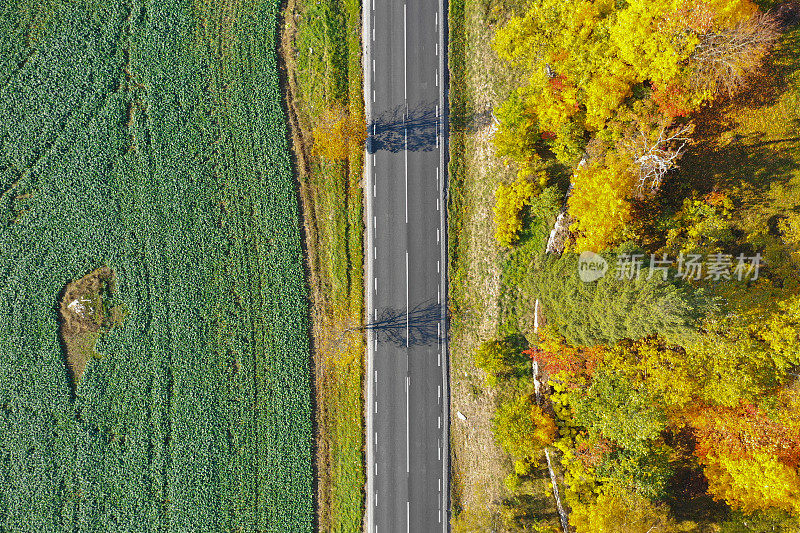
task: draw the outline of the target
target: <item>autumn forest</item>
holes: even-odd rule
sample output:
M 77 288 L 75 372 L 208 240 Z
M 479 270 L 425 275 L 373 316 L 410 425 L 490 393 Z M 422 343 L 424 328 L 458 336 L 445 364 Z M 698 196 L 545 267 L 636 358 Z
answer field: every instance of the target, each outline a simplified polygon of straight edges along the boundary
M 800 531 L 800 5 L 790 2 L 735 0 L 466 0 L 464 35 L 486 35 L 486 45 L 465 43 L 466 55 L 485 53 L 491 59 L 492 93 L 485 97 L 487 82 L 466 64 L 467 91 L 455 95 L 454 129 L 463 118 L 462 142 L 466 153 L 485 142 L 498 170 L 485 197 L 491 214 L 492 261 L 467 263 L 476 246 L 480 217 L 465 208 L 457 215 L 454 282 L 476 287 L 482 268 L 498 272 L 496 316 L 477 329 L 474 297 L 454 290 L 454 358 L 462 351 L 476 372 L 460 409 L 489 402 L 492 411 L 487 420 L 503 467 L 502 486 L 484 485 L 483 492 L 493 494 L 488 510 L 479 510 L 471 488 L 456 489 L 454 530 L 617 532 L 705 532 Z M 470 188 L 477 163 L 468 160 L 464 168 L 450 166 L 456 182 Z M 483 100 L 492 105 L 485 138 L 473 131 Z

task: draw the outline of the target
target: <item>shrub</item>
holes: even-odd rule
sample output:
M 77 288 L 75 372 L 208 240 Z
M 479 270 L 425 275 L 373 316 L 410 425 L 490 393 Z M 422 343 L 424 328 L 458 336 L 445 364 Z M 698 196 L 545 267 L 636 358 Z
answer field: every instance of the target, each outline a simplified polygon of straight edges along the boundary
M 522 392 L 501 404 L 492 422 L 492 428 L 497 441 L 511 456 L 531 464 L 538 464 L 540 454 L 544 447 L 552 444 L 557 432 L 555 424 L 551 416 L 543 412 L 540 406 L 536 404 L 535 399 L 530 392 Z
M 500 184 L 495 192 L 496 200 L 494 210 L 496 229 L 496 238 L 501 245 L 511 247 L 517 242 L 519 233 L 523 226 L 523 210 L 525 206 L 529 205 L 537 187 L 524 177 L 518 177 L 512 184 Z
M 486 380 L 488 386 L 496 386 L 500 378 L 506 378 L 529 370 L 529 362 L 527 358 L 522 352 L 522 346 L 511 337 L 506 339 L 487 341 L 480 346 L 475 355 L 475 366 L 487 373 Z

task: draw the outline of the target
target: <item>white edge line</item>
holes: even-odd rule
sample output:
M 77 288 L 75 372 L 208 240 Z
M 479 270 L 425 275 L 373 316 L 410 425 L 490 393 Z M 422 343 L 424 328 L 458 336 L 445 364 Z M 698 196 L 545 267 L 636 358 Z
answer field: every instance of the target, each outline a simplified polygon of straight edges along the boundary
M 368 67 L 372 61 L 371 48 L 372 42 L 369 37 L 374 34 L 373 18 L 372 13 L 375 9 L 375 0 L 362 2 L 362 47 L 363 57 L 362 68 L 364 75 L 363 95 L 365 104 L 365 119 L 367 124 L 371 124 L 372 112 L 372 104 L 376 97 L 373 85 L 372 73 Z M 376 166 L 376 155 L 367 153 L 365 145 L 365 163 L 371 154 L 372 165 L 364 164 L 364 180 L 366 185 L 364 192 L 366 230 L 364 247 L 366 251 L 373 245 L 374 233 L 368 222 L 373 213 L 373 205 L 369 197 L 369 185 L 373 184 L 373 194 L 376 195 L 376 185 L 374 181 L 374 170 Z M 366 435 L 373 433 L 374 439 L 366 439 L 366 457 L 367 465 L 375 461 L 375 452 L 378 436 L 374 428 L 374 420 L 372 411 L 369 407 L 374 400 L 376 382 L 366 379 L 366 385 L 364 411 L 365 411 Z M 375 509 L 377 505 L 377 494 L 375 490 L 375 477 L 370 468 L 366 468 L 366 494 L 368 499 L 374 495 L 374 505 L 365 504 L 365 531 L 377 531 L 377 526 L 374 522 Z M 364 279 L 365 291 L 365 313 L 367 317 L 374 306 L 373 294 L 366 288 L 374 270 L 374 262 L 368 253 L 366 255 Z M 374 371 L 374 357 L 377 350 L 377 338 L 369 329 L 366 333 L 366 376 Z M 372 90 L 372 99 L 368 98 Z M 377 319 L 377 309 L 374 312 Z

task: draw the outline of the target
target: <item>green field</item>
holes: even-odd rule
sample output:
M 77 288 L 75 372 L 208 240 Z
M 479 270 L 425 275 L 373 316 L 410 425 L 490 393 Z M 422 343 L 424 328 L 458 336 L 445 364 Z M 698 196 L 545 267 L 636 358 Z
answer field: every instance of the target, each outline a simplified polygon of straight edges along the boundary
M 307 306 L 295 185 L 290 164 L 276 65 L 275 36 L 279 2 L 130 2 L 106 0 L 44 3 L 21 0 L 0 7 L 0 258 L 0 508 L 0 531 L 311 531 L 313 524 L 312 441 Z M 115 271 L 119 287 L 115 297 L 128 309 L 124 323 L 101 336 L 96 350 L 104 356 L 92 361 L 74 390 L 59 342 L 59 297 L 66 284 L 104 265 Z

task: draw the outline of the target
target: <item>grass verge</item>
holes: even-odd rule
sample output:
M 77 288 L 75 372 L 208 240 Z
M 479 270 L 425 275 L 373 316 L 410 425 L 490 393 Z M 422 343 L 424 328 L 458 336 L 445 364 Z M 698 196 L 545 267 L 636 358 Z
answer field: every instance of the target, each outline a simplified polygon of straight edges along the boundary
M 451 322 L 450 328 L 451 384 L 451 411 L 465 415 L 466 421 L 455 415 L 451 426 L 453 531 L 504 531 L 503 507 L 513 495 L 502 481 L 514 469 L 509 457 L 496 443 L 491 429 L 492 419 L 503 392 L 486 386 L 483 374 L 474 366 L 474 353 L 481 342 L 495 337 L 507 328 L 509 307 L 514 299 L 507 288 L 521 264 L 531 259 L 542 239 L 531 238 L 522 252 L 510 255 L 495 244 L 493 219 L 494 191 L 499 183 L 512 181 L 516 174 L 495 156 L 492 145 L 493 123 L 491 110 L 507 96 L 514 74 L 501 64 L 491 47 L 491 39 L 499 22 L 495 2 L 480 0 L 451 0 L 449 9 L 450 134 L 449 195 L 448 213 Z M 546 495 L 549 485 L 546 469 L 539 469 L 531 478 L 529 490 L 538 495 Z M 555 507 L 550 508 L 545 497 L 541 511 L 542 517 L 555 519 Z M 511 11 L 504 3 L 499 11 Z
M 318 524 L 321 531 L 361 531 L 364 502 L 363 371 L 364 338 L 360 336 L 342 337 L 342 332 L 363 322 L 363 225 L 361 180 L 363 169 L 363 149 L 359 146 L 351 147 L 346 161 L 331 162 L 317 156 L 313 149 L 313 124 L 326 110 L 336 106 L 345 107 L 351 116 L 363 122 L 361 46 L 361 4 L 359 0 L 288 0 L 285 8 L 281 51 L 286 69 L 286 88 L 296 166 L 299 176 L 311 292 L 315 366 Z

